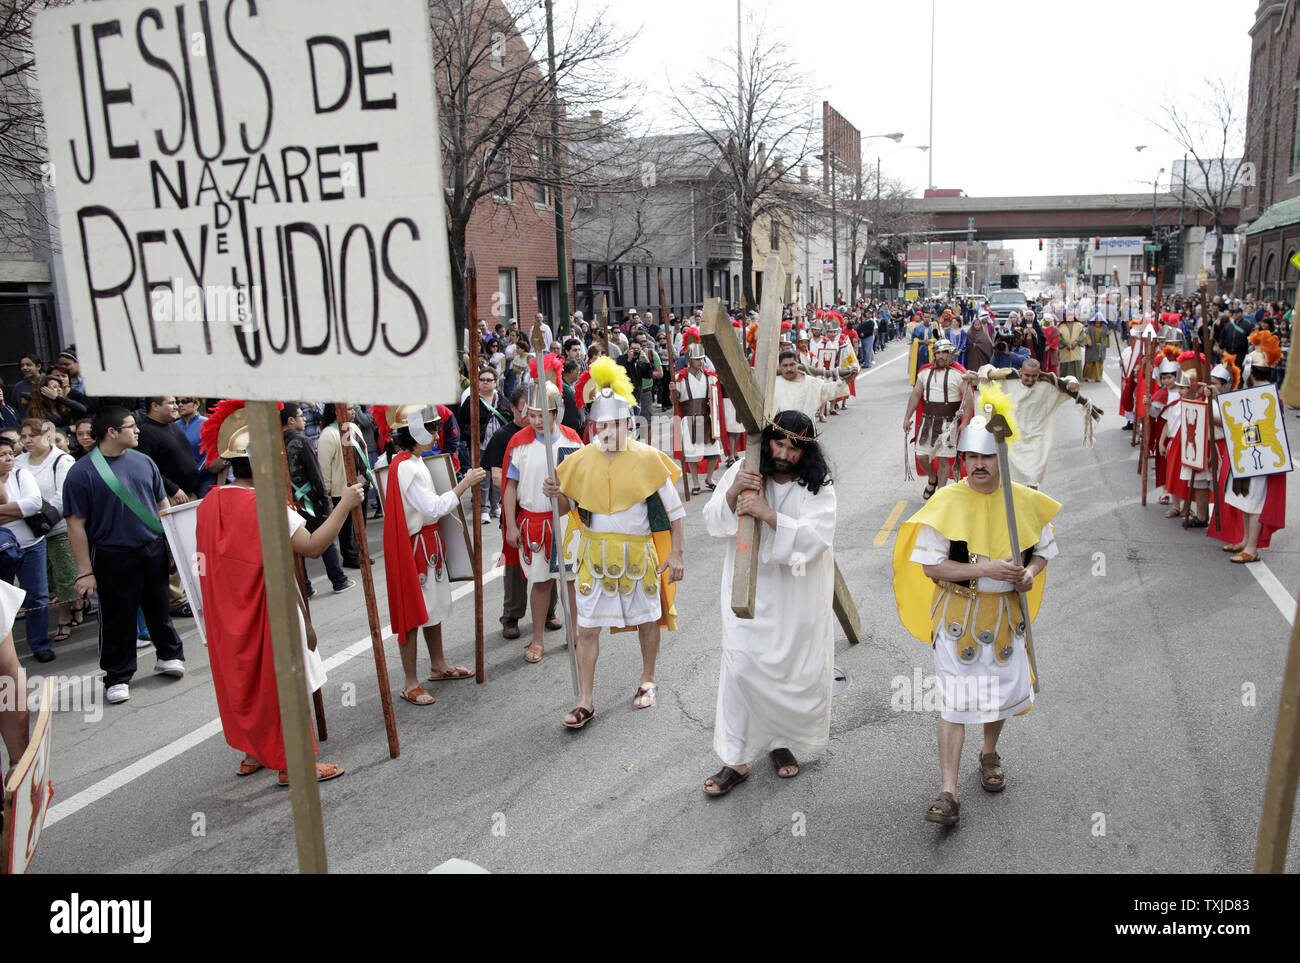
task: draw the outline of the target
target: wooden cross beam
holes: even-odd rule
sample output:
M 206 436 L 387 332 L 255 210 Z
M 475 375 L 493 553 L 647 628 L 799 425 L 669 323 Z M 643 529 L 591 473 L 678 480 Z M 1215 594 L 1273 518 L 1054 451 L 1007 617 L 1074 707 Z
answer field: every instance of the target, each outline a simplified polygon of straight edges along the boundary
M 784 272 L 777 257 L 769 256 L 764 268 L 764 296 L 761 303 L 755 365 L 751 368 L 721 300 L 712 298 L 705 302 L 700 332 L 707 354 L 714 364 L 720 382 L 746 430 L 745 469 L 759 472 L 760 434 L 770 411 L 778 366 L 781 313 L 780 293 L 784 288 Z M 749 517 L 742 517 L 737 540 L 737 562 L 731 600 L 732 610 L 739 618 L 753 618 L 761 523 Z M 834 578 L 833 611 L 852 644 L 861 640 L 860 616 L 836 563 Z

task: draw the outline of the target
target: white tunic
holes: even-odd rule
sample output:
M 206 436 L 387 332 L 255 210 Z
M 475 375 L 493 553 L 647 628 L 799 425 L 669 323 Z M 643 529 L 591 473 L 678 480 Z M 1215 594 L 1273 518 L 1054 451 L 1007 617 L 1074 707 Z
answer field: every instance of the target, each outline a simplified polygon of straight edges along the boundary
M 826 485 L 815 496 L 795 481 L 779 484 L 767 478 L 764 497 L 777 514 L 776 532 L 764 524 L 761 529 L 754 619 L 741 620 L 733 614 L 728 601 L 735 565 L 738 518 L 727 504 L 726 494 L 742 464 L 730 467 L 703 511 L 709 535 L 730 539 L 721 575 L 722 654 L 713 749 L 726 765 L 747 764 L 774 748 L 788 748 L 799 758 L 818 755 L 828 744 L 833 676 L 833 610 L 834 572 L 833 543 L 836 509 L 835 489 Z
M 1012 631 L 1013 655 L 1005 666 L 995 659 L 995 645 L 979 644 L 975 662 L 964 664 L 957 657 L 955 639 L 951 638 L 946 625 L 939 630 L 934 640 L 934 665 L 942 702 L 941 717 L 951 723 L 993 722 L 1026 712 L 1033 707 L 1034 695 L 1024 632 Z M 950 541 L 931 526 L 922 524 L 918 531 L 910 560 L 921 565 L 934 565 L 948 559 Z M 1053 526 L 1050 522 L 1042 530 L 1033 554 L 1049 561 L 1059 553 Z M 1015 589 L 1012 583 L 981 577 L 976 584 L 979 593 L 1005 593 Z
M 706 458 L 721 457 L 722 451 L 720 440 L 712 437 L 712 419 L 722 413 L 713 411 L 713 396 L 706 371 L 698 374 L 688 371 L 676 385 L 679 400 L 705 399 L 708 403 L 706 410 L 712 412 L 701 417 L 681 417 L 681 433 L 684 457 L 689 463 Z
M 791 381 L 778 376 L 774 384 L 773 401 L 773 411 L 796 410 L 806 415 L 810 420 L 814 420 L 822 404 L 834 400 L 838 393 L 836 383 L 805 374 L 797 381 Z
M 582 627 L 602 627 L 619 628 L 658 621 L 662 613 L 659 593 L 648 594 L 638 589 L 627 596 L 596 591 L 586 595 L 578 593 L 576 597 L 577 624 Z M 646 504 L 642 501 L 622 511 L 607 514 L 591 513 L 587 529 L 592 533 L 613 532 L 648 536 L 651 532 Z M 685 510 L 672 479 L 665 480 L 657 491 L 670 522 L 685 518 Z M 660 567 L 668 560 L 662 557 L 659 561 Z
M 396 467 L 408 532 L 413 538 L 426 526 L 455 511 L 458 499 L 454 491 L 438 495 L 428 469 L 422 459 L 413 457 L 404 460 Z M 438 625 L 450 614 L 452 602 L 449 575 L 445 562 L 439 575 L 436 570 L 431 550 L 427 572 L 422 574 L 422 594 L 428 618 L 424 626 Z
M 542 485 L 547 476 L 546 452 L 539 433 L 530 426 L 522 429 L 533 434 L 533 439 L 530 443 L 518 446 L 511 450 L 508 478 L 516 480 L 516 498 L 518 506 L 523 510 L 536 513 L 549 513 L 552 509 L 552 502 L 542 494 Z M 521 550 L 520 567 L 529 585 L 550 580 L 554 577 L 551 572 L 549 559 L 545 551 L 538 550 L 529 552 L 529 561 L 525 561 Z M 557 430 L 552 442 L 552 451 L 557 466 L 564 458 L 581 448 L 583 444 L 573 441 Z M 561 546 L 569 551 L 568 566 L 568 578 L 574 578 L 572 553 L 576 550 L 576 541 L 570 542 L 567 535 L 561 538 Z M 567 516 L 562 519 L 563 531 L 568 532 Z

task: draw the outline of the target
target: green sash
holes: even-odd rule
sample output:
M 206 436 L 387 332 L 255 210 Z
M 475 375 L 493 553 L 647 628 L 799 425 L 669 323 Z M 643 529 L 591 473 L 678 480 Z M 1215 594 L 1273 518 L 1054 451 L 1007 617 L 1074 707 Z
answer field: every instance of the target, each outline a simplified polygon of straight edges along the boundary
M 158 517 L 148 511 L 141 503 L 118 479 L 97 446 L 90 452 L 90 459 L 102 479 L 117 498 L 150 530 L 157 535 L 163 535 L 163 527 Z

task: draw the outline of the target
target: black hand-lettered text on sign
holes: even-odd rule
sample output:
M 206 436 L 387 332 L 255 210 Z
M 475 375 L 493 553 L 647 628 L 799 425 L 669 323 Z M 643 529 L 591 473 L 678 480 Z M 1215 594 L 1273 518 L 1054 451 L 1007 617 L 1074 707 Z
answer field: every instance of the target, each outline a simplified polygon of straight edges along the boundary
M 400 403 L 451 397 L 456 390 L 450 280 L 427 9 L 423 0 L 363 4 L 350 0 L 193 0 L 158 5 L 132 0 L 106 0 L 42 12 L 34 31 L 40 91 L 45 108 L 65 271 L 82 367 L 90 391 L 105 395 L 189 394 L 269 400 L 292 397 Z

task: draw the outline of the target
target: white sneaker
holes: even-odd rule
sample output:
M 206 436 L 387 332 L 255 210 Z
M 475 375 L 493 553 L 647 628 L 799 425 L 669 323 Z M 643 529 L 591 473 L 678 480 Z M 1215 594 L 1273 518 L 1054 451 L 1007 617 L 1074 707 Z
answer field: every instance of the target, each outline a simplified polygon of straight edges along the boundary
M 178 678 L 185 674 L 185 666 L 183 660 L 177 659 L 171 660 L 159 660 L 155 663 L 154 672 Z
M 111 704 L 119 704 L 129 700 L 129 688 L 127 684 L 122 683 L 109 686 L 106 691 L 106 701 Z
M 489 524 L 491 520 L 490 512 L 481 512 L 481 522 L 484 524 Z
M 151 639 L 145 638 L 137 638 L 136 647 L 138 650 L 152 647 L 152 643 Z

